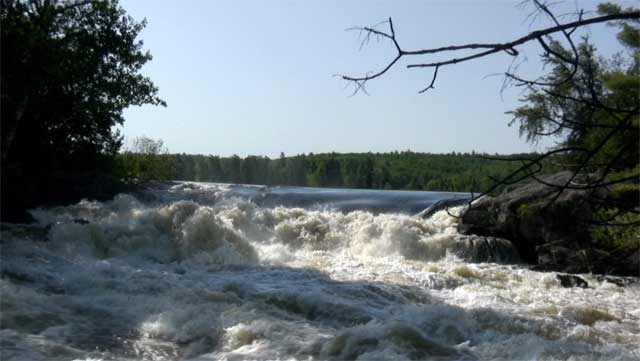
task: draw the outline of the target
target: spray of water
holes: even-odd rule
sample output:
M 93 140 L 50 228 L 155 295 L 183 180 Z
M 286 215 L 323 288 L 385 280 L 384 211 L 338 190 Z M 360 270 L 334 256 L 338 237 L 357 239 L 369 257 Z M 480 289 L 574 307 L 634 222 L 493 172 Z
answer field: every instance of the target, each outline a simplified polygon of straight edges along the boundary
M 70 206 L 32 211 L 38 223 L 31 226 L 3 226 L 0 330 L 2 359 L 20 360 L 158 360 L 195 359 L 199 360 L 296 359 L 420 360 L 535 359 L 580 360 L 637 359 L 640 354 L 640 288 L 636 283 L 623 287 L 583 274 L 590 288 L 562 288 L 553 273 L 538 273 L 518 264 L 472 263 L 477 247 L 456 232 L 456 219 L 443 211 L 426 220 L 400 213 L 374 213 L 364 210 L 345 212 L 327 207 L 265 206 L 231 193 L 229 186 L 206 184 L 181 184 L 144 202 L 130 195 L 121 195 L 108 202 L 82 202 Z

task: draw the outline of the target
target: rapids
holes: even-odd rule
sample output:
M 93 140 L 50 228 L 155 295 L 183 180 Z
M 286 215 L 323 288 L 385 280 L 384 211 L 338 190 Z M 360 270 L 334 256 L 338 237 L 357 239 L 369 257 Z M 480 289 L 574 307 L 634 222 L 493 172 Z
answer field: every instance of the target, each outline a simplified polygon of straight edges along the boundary
M 108 202 L 83 201 L 71 206 L 32 210 L 37 222 L 31 225 L 2 224 L 0 299 L 0 359 L 5 360 L 301 360 L 636 360 L 640 358 L 640 285 L 635 282 L 622 286 L 591 275 L 582 275 L 589 288 L 562 288 L 555 273 L 536 272 L 522 264 L 472 263 L 456 231 L 457 219 L 443 210 L 425 220 L 413 215 L 438 200 L 468 195 L 427 192 L 328 190 L 289 187 L 275 188 L 197 183 L 179 183 L 134 194 L 123 194 Z

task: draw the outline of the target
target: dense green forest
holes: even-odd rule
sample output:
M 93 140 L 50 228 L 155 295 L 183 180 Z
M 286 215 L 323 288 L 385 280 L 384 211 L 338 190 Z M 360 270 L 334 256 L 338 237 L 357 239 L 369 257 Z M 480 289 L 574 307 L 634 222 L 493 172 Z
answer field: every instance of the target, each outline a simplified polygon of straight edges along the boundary
M 151 179 L 169 179 L 173 180 L 297 186 L 419 190 L 475 192 L 486 190 L 494 184 L 493 178 L 502 178 L 517 167 L 517 163 L 491 159 L 488 154 L 465 153 L 433 154 L 407 151 L 386 153 L 341 153 L 305 154 L 288 157 L 282 154 L 276 159 L 260 156 L 250 156 L 243 158 L 235 155 L 231 157 L 222 157 L 216 156 L 158 153 L 157 148 L 151 151 L 125 152 L 118 155 L 118 171 L 120 176 L 126 178 Z M 534 154 L 510 156 L 513 157 L 533 156 Z

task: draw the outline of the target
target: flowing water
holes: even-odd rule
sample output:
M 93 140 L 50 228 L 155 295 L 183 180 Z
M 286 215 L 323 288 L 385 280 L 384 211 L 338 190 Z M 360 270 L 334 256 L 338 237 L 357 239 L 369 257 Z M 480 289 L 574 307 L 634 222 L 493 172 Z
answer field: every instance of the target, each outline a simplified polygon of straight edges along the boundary
M 35 210 L 36 225 L 2 225 L 0 359 L 4 360 L 352 360 L 637 360 L 640 356 L 640 287 L 636 282 L 625 286 L 584 274 L 590 288 L 562 288 L 555 273 L 538 273 L 521 264 L 471 263 L 473 250 L 465 250 L 456 231 L 456 218 L 442 210 L 426 220 L 412 215 L 438 200 L 467 195 L 425 192 L 325 190 L 289 187 L 275 188 L 196 183 L 184 183 L 131 195 L 120 195 L 108 202 L 81 202 L 72 206 Z

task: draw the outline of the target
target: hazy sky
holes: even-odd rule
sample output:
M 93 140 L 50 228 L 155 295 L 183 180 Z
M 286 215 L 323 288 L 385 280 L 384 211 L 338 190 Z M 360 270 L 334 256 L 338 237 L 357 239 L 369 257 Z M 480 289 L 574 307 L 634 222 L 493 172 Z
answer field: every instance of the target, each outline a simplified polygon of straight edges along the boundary
M 398 41 L 406 49 L 425 48 L 472 42 L 506 42 L 549 23 L 527 19 L 531 6 L 521 7 L 514 1 L 214 1 L 197 0 L 187 1 L 128 0 L 120 3 L 135 20 L 147 19 L 148 25 L 140 36 L 155 58 L 142 69 L 160 87 L 160 96 L 169 103 L 167 108 L 147 106 L 125 110 L 124 134 L 129 138 L 142 135 L 163 139 L 171 152 L 231 155 L 268 155 L 330 152 L 379 152 L 410 149 L 421 152 L 471 151 L 509 153 L 527 151 L 533 149 L 518 138 L 517 127 L 507 127 L 510 117 L 503 113 L 518 106 L 519 89 L 512 89 L 500 94 L 503 77 L 487 75 L 504 72 L 513 60 L 504 54 L 440 69 L 435 89 L 421 95 L 416 92 L 430 82 L 432 70 L 413 70 L 403 67 L 419 58 L 404 60 L 385 76 L 368 84 L 369 96 L 362 94 L 350 97 L 352 89 L 332 74 L 359 75 L 383 66 L 396 55 L 390 42 L 374 41 L 359 51 L 359 33 L 344 29 L 358 25 L 372 25 L 389 17 L 393 18 Z M 598 48 L 610 53 L 618 49 L 613 30 L 603 25 L 593 25 L 587 29 Z M 539 74 L 536 45 L 525 50 L 527 61 L 519 68 L 523 74 Z M 598 4 L 591 0 L 560 4 L 559 13 L 581 8 L 592 11 Z

